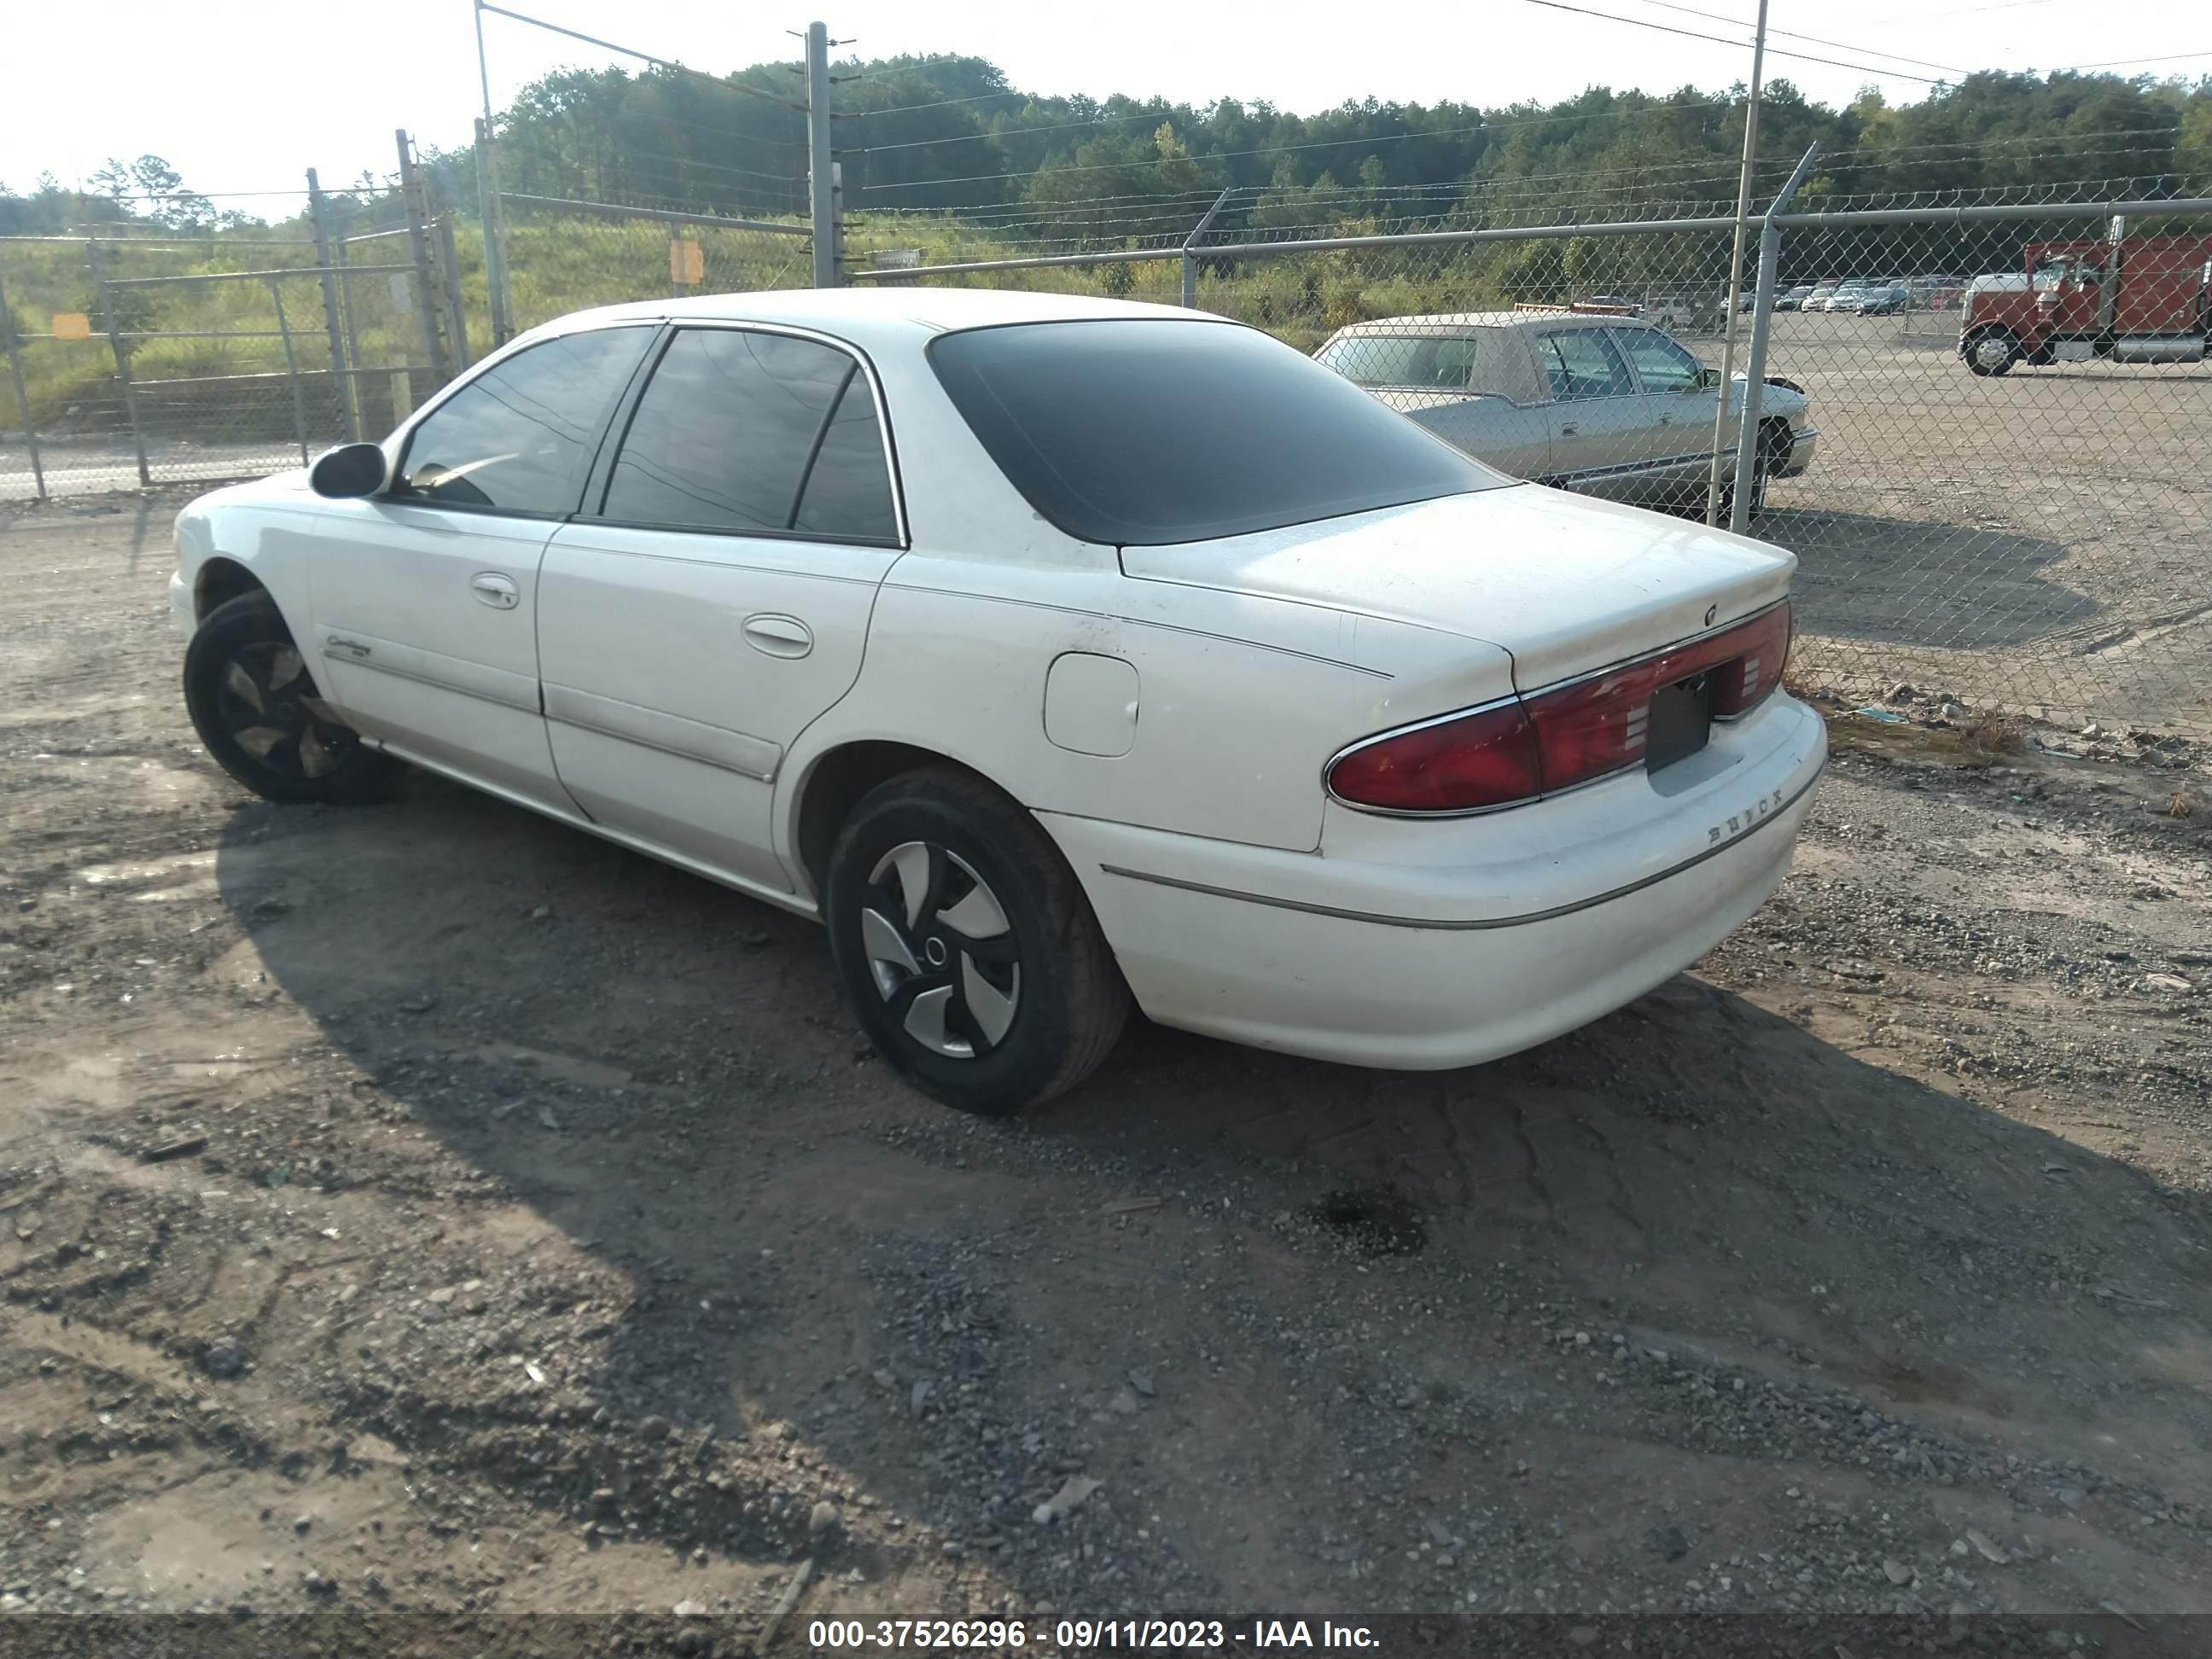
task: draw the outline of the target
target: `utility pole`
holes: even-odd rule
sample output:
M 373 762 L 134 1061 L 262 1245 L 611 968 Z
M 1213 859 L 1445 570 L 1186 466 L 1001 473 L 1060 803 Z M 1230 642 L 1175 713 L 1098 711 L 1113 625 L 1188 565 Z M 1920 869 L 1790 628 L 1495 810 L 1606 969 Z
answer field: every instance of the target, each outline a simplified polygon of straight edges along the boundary
M 1727 287 L 1723 367 L 1715 422 L 1705 517 L 1707 525 L 1719 525 L 1728 416 L 1732 392 L 1738 313 L 1757 142 L 1769 0 L 1759 0 L 1729 283 Z
M 830 42 L 827 25 L 818 21 L 810 24 L 806 34 L 811 219 L 812 233 L 813 287 L 830 288 L 837 285 L 835 184 L 832 160 L 829 62 Z

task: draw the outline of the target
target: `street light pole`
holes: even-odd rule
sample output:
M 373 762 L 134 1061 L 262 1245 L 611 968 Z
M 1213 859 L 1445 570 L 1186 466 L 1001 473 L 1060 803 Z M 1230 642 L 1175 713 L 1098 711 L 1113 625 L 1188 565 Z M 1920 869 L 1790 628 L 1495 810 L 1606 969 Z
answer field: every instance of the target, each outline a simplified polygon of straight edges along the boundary
M 1728 417 L 1733 386 L 1737 322 L 1756 150 L 1769 0 L 1759 0 L 1756 28 L 1724 323 L 1723 356 L 1714 429 L 1705 516 L 1708 526 L 1721 523 L 1721 504 Z

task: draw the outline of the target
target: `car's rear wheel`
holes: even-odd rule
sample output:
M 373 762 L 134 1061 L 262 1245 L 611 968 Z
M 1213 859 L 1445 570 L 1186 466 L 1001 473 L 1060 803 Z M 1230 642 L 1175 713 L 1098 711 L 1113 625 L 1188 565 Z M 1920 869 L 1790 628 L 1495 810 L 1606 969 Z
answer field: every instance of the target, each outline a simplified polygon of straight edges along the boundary
M 1079 884 L 1045 835 L 1023 809 L 974 776 L 949 768 L 907 773 L 882 784 L 859 802 L 828 860 L 826 908 L 834 955 L 847 997 L 878 1051 L 922 1091 L 961 1109 L 997 1115 L 1049 1098 L 1083 1080 L 1109 1053 L 1126 1019 L 1129 994 Z
M 356 802 L 386 796 L 404 772 L 401 763 L 364 743 L 322 697 L 273 599 L 264 592 L 239 595 L 214 609 L 196 629 L 185 654 L 184 688 L 188 712 L 204 745 L 226 772 L 252 792 L 279 803 Z

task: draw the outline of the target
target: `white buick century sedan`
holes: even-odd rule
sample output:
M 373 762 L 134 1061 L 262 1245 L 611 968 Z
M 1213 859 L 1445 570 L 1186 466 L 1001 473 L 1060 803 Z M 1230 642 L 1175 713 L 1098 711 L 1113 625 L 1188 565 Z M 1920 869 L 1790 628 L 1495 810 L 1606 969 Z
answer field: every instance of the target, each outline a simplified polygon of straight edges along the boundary
M 383 442 L 331 450 L 310 471 L 212 492 L 179 515 L 173 589 L 191 718 L 214 758 L 246 787 L 277 802 L 368 800 L 415 763 L 825 923 L 847 996 L 879 1050 L 922 1090 L 971 1110 L 1006 1111 L 1070 1087 L 1111 1050 L 1131 1001 L 1158 1022 L 1299 1055 L 1397 1069 L 1456 1067 L 1520 1050 L 1612 1011 L 1695 961 L 1753 911 L 1782 880 L 1826 751 L 1822 721 L 1779 687 L 1790 635 L 1790 554 L 1677 520 L 1516 483 L 1470 459 L 1319 364 L 1247 326 L 1176 308 L 1032 295 L 896 289 L 736 295 L 625 305 L 573 315 L 522 336 L 446 390 Z

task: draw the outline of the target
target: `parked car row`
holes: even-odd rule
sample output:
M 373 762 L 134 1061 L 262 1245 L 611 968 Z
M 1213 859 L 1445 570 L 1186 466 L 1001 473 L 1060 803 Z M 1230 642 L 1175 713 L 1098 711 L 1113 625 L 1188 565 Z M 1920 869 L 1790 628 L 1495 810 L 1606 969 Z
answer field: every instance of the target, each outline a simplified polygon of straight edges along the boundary
M 1893 314 L 1907 309 L 1941 309 L 1955 307 L 1966 286 L 1966 278 L 1916 277 L 1902 283 L 1881 283 L 1863 279 L 1849 279 L 1836 283 L 1795 285 L 1776 297 L 1776 311 L 1842 312 L 1871 315 Z

